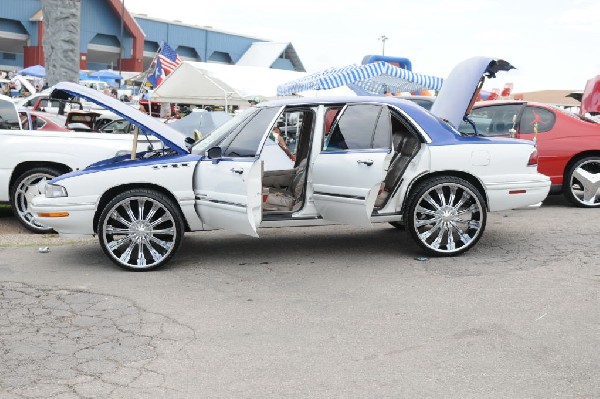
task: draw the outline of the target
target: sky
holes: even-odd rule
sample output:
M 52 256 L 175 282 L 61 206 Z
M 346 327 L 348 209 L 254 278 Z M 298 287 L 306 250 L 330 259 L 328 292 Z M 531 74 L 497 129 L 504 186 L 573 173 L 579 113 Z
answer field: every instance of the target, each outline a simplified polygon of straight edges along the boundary
M 505 59 L 518 69 L 498 74 L 498 78 L 485 82 L 484 91 L 502 87 L 507 83 L 513 83 L 514 92 L 524 92 L 555 89 L 566 90 L 583 90 L 588 79 L 600 74 L 600 0 L 380 0 L 376 1 L 352 0 L 308 0 L 300 1 L 272 0 L 236 0 L 214 1 L 170 0 L 125 0 L 125 6 L 130 12 L 200 26 L 209 26 L 217 30 L 278 42 L 291 42 L 308 73 L 359 63 L 365 55 L 382 55 L 410 58 L 414 72 L 445 78 L 456 64 L 470 57 L 485 56 Z M 385 42 L 379 39 L 383 36 L 388 37 Z

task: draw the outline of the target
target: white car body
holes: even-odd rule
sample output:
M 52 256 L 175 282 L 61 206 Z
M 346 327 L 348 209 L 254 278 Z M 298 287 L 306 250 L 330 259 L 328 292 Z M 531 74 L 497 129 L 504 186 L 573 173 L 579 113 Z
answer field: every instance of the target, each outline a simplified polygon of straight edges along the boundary
M 28 202 L 31 198 L 32 192 L 25 194 L 29 190 L 36 190 L 34 186 L 40 179 L 49 179 L 66 172 L 82 169 L 95 162 L 121 154 L 133 151 L 133 135 L 115 135 L 89 132 L 81 133 L 66 131 L 28 130 L 22 130 L 17 110 L 11 99 L 5 96 L 0 96 L 0 114 L 4 126 L 0 126 L 0 147 L 2 154 L 0 158 L 0 202 L 10 202 L 14 206 L 13 199 L 21 204 L 14 211 L 25 226 L 36 232 L 48 232 L 52 230 L 32 220 L 28 207 Z M 20 184 L 20 179 L 30 171 L 44 169 L 57 173 L 37 173 L 35 177 L 27 179 L 24 186 L 12 193 L 17 195 L 24 194 L 20 199 L 11 198 L 11 189 Z M 149 142 L 141 135 L 135 151 L 148 150 Z M 155 146 L 160 144 L 159 140 L 152 137 L 151 141 Z M 20 115 L 28 115 L 23 110 Z
M 455 255 L 465 251 L 476 243 L 485 228 L 486 212 L 524 207 L 539 203 L 547 196 L 550 185 L 548 177 L 537 173 L 535 148 L 531 142 L 462 136 L 446 123 L 413 103 L 388 97 L 353 97 L 340 99 L 329 98 L 288 100 L 264 103 L 229 121 L 188 151 L 170 131 L 153 131 L 171 145 L 169 153 L 135 161 L 119 162 L 110 161 L 54 179 L 46 186 L 46 194 L 33 199 L 32 210 L 40 220 L 62 234 L 99 235 L 101 245 L 111 260 L 127 269 L 151 269 L 167 262 L 180 244 L 183 231 L 225 229 L 257 237 L 259 228 L 336 224 L 341 223 L 368 227 L 376 222 L 406 223 L 418 244 L 434 255 Z M 304 126 L 299 134 L 295 169 L 271 171 L 270 158 L 262 157 L 272 127 L 285 115 L 300 116 Z M 115 103 L 65 82 L 57 87 L 92 101 L 107 100 L 105 105 L 129 119 L 134 119 Z M 472 75 L 477 78 L 493 70 L 494 60 L 482 57 L 469 61 L 478 64 Z M 283 192 L 276 187 L 287 175 L 291 179 Z M 445 116 L 452 121 L 458 120 L 449 107 L 444 107 Z M 336 111 L 334 123 L 326 122 L 329 111 Z M 150 118 L 140 114 L 137 123 L 145 124 Z M 364 144 L 358 144 L 362 130 L 366 131 Z M 471 98 L 464 97 L 462 107 L 463 113 Z M 443 106 L 444 99 L 439 96 L 435 103 Z

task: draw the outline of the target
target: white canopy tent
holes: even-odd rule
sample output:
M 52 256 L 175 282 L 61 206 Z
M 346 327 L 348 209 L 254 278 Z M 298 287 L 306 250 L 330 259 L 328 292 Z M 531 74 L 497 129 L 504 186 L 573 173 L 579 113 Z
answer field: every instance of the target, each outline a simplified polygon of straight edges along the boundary
M 248 105 L 248 100 L 255 97 L 263 99 L 276 97 L 277 86 L 285 82 L 302 77 L 304 73 L 260 67 L 228 65 L 214 63 L 194 62 L 184 61 L 178 68 L 165 78 L 161 84 L 155 89 L 151 97 L 152 101 L 195 104 L 218 105 Z
M 282 84 L 303 77 L 307 73 L 261 67 L 184 61 L 155 89 L 151 96 L 151 101 L 225 106 L 229 105 L 248 106 L 248 100 L 258 97 L 262 100 L 277 98 L 277 87 Z M 343 92 L 327 93 L 331 95 L 356 95 L 348 89 Z M 302 95 L 314 95 L 314 91 L 305 93 L 298 93 Z

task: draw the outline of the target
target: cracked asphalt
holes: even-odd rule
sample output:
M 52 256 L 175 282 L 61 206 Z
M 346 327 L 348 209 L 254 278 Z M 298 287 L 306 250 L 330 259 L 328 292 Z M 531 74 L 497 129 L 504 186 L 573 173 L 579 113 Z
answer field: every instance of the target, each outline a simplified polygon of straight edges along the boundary
M 600 398 L 600 276 L 598 240 L 600 209 L 573 208 L 560 197 L 550 197 L 540 209 L 490 213 L 485 234 L 475 248 L 460 257 L 416 260 L 423 255 L 407 234 L 384 224 L 368 230 L 344 226 L 262 230 L 259 240 L 219 231 L 189 234 L 180 251 L 166 268 L 145 274 L 121 271 L 104 256 L 95 239 L 74 240 L 28 234 L 5 213 L 0 212 L 0 398 L 336 398 L 340 397 L 548 398 Z M 50 252 L 38 252 L 47 245 Z

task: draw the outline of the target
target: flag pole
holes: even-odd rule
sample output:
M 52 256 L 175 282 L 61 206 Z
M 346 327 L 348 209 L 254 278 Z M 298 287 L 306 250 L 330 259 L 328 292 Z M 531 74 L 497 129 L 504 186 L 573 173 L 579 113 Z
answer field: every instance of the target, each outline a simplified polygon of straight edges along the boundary
M 144 76 L 144 78 L 141 85 L 140 92 L 141 92 L 143 88 L 147 93 L 146 85 L 149 73 L 152 68 L 152 65 L 156 65 L 156 60 L 162 49 L 163 43 L 165 42 L 161 41 L 161 43 L 157 51 L 154 56 L 152 61 Z M 151 109 L 150 112 L 151 114 Z

